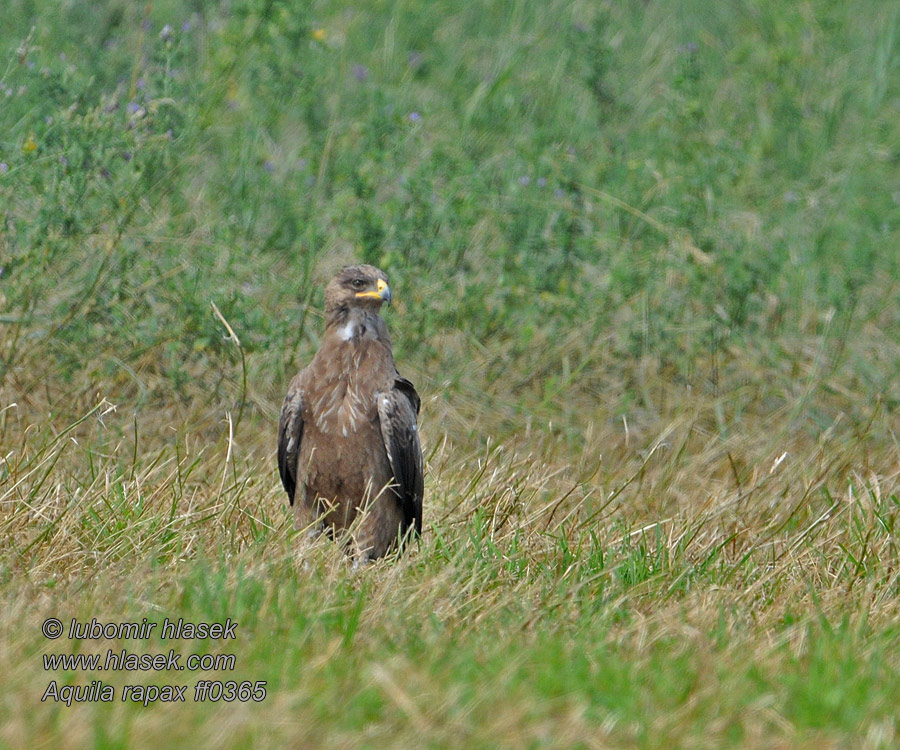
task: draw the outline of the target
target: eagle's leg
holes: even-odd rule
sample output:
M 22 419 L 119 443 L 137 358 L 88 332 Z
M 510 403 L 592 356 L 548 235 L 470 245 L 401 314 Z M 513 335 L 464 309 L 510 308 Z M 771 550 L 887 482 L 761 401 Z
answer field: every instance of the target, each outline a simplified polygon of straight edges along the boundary
M 298 531 L 303 530 L 307 530 L 307 536 L 311 539 L 316 538 L 325 531 L 325 525 L 321 517 L 321 513 L 318 507 L 320 502 L 310 503 L 305 496 L 305 493 L 298 491 L 293 506 L 293 513 L 294 519 L 293 524 L 294 530 Z
M 382 557 L 390 551 L 396 543 L 404 521 L 402 512 L 394 493 L 389 490 L 381 493 L 360 518 L 353 537 L 352 554 L 356 561 L 368 562 Z

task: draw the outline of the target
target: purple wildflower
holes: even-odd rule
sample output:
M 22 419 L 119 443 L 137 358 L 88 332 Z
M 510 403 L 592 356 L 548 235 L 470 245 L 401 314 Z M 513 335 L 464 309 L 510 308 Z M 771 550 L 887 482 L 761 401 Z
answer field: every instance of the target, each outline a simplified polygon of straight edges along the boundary
M 423 119 L 419 112 L 413 111 L 408 115 L 410 122 L 419 122 Z
M 189 20 L 185 20 L 182 25 L 181 28 L 182 32 L 189 32 L 191 28 L 191 24 Z
M 168 41 L 172 38 L 172 34 L 173 30 L 170 24 L 165 24 L 160 33 L 160 38 L 164 41 Z
M 269 173 L 274 172 L 275 168 L 275 163 L 271 160 L 266 160 L 263 165 L 264 170 Z
M 539 177 L 536 182 L 537 186 L 540 188 L 545 188 L 547 185 L 547 179 L 544 177 Z
M 140 108 L 139 104 L 135 102 L 129 102 L 126 106 L 126 110 L 129 114 L 133 114 L 137 113 Z
M 352 65 L 352 74 L 355 79 L 360 82 L 365 82 L 369 77 L 369 71 L 367 67 L 363 65 L 359 64 Z
M 0 162 L 0 173 L 7 173 L 9 170 L 9 165 L 5 162 Z

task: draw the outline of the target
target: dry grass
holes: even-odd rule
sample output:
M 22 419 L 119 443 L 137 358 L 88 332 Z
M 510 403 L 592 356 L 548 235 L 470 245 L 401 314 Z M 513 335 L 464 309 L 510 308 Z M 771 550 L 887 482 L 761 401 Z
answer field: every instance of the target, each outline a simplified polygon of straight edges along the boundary
M 584 406 L 582 431 L 530 424 L 498 441 L 449 431 L 467 401 L 428 397 L 423 431 L 427 453 L 427 534 L 413 553 L 355 573 L 332 543 L 305 544 L 293 531 L 272 463 L 272 424 L 252 413 L 236 433 L 229 411 L 216 422 L 192 413 L 177 427 L 162 413 L 128 421 L 104 399 L 68 425 L 53 425 L 33 411 L 10 404 L 1 414 L 5 451 L 0 494 L 4 568 L 2 669 L 7 676 L 3 738 L 10 746 L 56 741 L 61 731 L 75 744 L 147 746 L 196 740 L 209 747 L 281 741 L 297 744 L 399 746 L 421 739 L 434 746 L 653 746 L 663 741 L 694 746 L 888 747 L 893 740 L 896 654 L 891 645 L 897 614 L 896 542 L 898 447 L 889 439 L 891 416 L 874 404 L 861 428 L 845 415 L 815 438 L 794 409 L 734 420 L 735 398 L 687 397 L 658 418 L 618 422 Z M 107 621 L 172 618 L 241 622 L 237 643 L 204 645 L 201 651 L 236 653 L 240 679 L 267 679 L 270 693 L 262 705 L 48 707 L 38 700 L 51 677 L 84 685 L 99 675 L 44 672 L 41 653 L 105 651 L 110 643 L 49 642 L 40 636 L 40 623 L 50 615 Z M 111 685 L 173 682 L 173 674 L 104 673 L 99 678 Z M 135 652 L 166 651 L 154 640 L 127 644 Z M 197 648 L 182 641 L 185 656 Z

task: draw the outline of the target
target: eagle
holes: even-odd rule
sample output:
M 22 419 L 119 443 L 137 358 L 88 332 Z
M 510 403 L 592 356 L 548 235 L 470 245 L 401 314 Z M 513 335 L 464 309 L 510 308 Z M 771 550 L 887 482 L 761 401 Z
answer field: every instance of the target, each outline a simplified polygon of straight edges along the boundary
M 348 531 L 349 551 L 357 561 L 366 562 L 379 558 L 410 537 L 421 535 L 424 486 L 423 458 L 417 428 L 420 398 L 413 384 L 398 373 L 393 356 L 391 340 L 379 309 L 393 299 L 385 272 L 370 265 L 354 265 L 343 268 L 325 289 L 325 335 L 310 364 L 291 380 L 279 418 L 277 460 L 281 480 L 293 509 L 295 529 L 308 528 L 314 534 L 325 532 L 333 538 Z

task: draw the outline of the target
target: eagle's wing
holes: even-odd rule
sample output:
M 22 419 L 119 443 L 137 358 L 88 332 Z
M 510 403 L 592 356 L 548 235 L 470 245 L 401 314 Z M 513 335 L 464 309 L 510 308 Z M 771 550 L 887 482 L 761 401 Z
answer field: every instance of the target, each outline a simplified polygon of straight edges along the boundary
M 303 406 L 302 393 L 298 377 L 291 382 L 281 410 L 278 429 L 278 448 L 277 455 L 279 472 L 283 486 L 289 497 L 291 505 L 293 505 L 297 479 L 297 463 L 303 431 Z
M 424 486 L 423 458 L 417 428 L 416 420 L 420 404 L 420 399 L 412 383 L 398 375 L 390 391 L 379 396 L 377 402 L 382 436 L 407 525 L 414 524 L 416 533 L 421 533 Z

